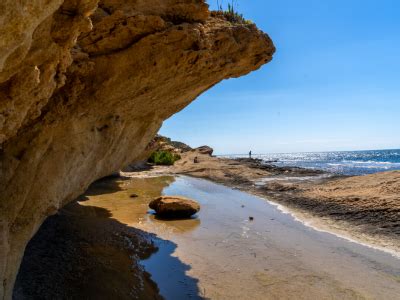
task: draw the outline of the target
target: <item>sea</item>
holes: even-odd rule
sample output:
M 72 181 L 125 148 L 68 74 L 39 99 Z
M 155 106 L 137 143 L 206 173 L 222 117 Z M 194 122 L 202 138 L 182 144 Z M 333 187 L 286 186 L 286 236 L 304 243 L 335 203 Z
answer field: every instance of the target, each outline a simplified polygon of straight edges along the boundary
M 395 170 L 400 170 L 400 149 L 392 149 L 390 150 L 377 150 L 355 151 L 325 152 L 293 153 L 258 154 L 253 154 L 252 157 L 261 159 L 266 163 L 271 163 L 277 166 L 293 166 L 314 169 L 318 169 L 338 174 L 347 175 L 360 175 L 371 174 L 379 172 Z M 226 155 L 225 157 L 235 158 L 236 157 L 249 157 L 246 155 Z

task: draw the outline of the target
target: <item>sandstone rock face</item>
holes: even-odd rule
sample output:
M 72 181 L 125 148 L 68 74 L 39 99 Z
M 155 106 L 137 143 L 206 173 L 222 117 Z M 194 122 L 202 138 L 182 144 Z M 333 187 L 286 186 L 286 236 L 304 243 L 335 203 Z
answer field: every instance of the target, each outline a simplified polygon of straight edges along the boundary
M 203 146 L 199 147 L 195 149 L 193 149 L 201 154 L 209 155 L 211 156 L 214 150 L 211 147 L 207 146 Z
M 189 217 L 200 211 L 200 205 L 196 202 L 192 200 L 183 197 L 173 196 L 162 196 L 150 202 L 149 207 L 157 212 L 155 213 L 161 217 L 172 218 L 184 218 Z
M 209 12 L 204 0 L 42 0 L 18 1 L 4 0 L 0 5 L 0 299 L 10 299 L 14 281 L 26 244 L 46 218 L 82 193 L 94 180 L 112 173 L 131 162 L 142 159 L 147 145 L 157 132 L 164 120 L 185 107 L 201 93 L 224 79 L 244 75 L 271 60 L 274 50 L 272 41 L 253 25 L 233 24 Z
M 154 150 L 157 151 L 167 151 L 171 152 L 180 153 L 186 152 L 192 150 L 192 148 L 188 145 L 184 143 L 178 141 L 174 141 L 167 137 L 161 136 L 162 135 L 157 135 L 153 140 L 151 143 L 154 143 Z

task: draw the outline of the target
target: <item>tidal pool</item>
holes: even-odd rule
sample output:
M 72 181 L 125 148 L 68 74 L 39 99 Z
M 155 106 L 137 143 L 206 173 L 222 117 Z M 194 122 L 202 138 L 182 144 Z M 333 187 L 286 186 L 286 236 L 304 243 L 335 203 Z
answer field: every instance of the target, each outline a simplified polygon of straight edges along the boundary
M 400 260 L 390 254 L 348 241 L 329 233 L 317 231 L 294 219 L 291 215 L 281 212 L 276 206 L 261 198 L 201 179 L 180 176 L 175 177 L 135 178 L 114 181 L 115 187 L 96 185 L 87 192 L 86 200 L 80 204 L 105 208 L 120 222 L 156 235 L 153 240 L 160 250 L 147 259 L 142 261 L 142 265 L 159 287 L 161 295 L 167 299 L 197 299 L 201 298 L 220 299 L 400 299 Z M 160 194 L 185 196 L 197 200 L 201 205 L 201 211 L 190 220 L 159 220 L 148 208 L 149 201 Z M 134 192 L 138 197 L 130 198 Z

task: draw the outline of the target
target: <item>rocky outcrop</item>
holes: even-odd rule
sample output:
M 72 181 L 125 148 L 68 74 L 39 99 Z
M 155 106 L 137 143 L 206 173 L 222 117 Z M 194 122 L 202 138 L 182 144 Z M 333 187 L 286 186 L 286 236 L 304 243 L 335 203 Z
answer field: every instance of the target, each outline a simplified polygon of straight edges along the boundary
M 190 199 L 185 198 L 180 196 L 162 196 L 155 199 L 149 203 L 149 207 L 154 210 L 155 210 L 156 214 L 162 217 L 167 218 L 186 218 L 191 216 L 195 214 L 200 211 L 200 205 L 196 202 Z
M 231 23 L 219 15 L 211 15 L 204 0 L 45 0 L 19 1 L 4 0 L 0 5 L 0 226 L 0 299 L 11 297 L 13 284 L 26 244 L 46 218 L 83 192 L 90 183 L 117 170 L 133 161 L 142 159 L 142 153 L 165 119 L 184 108 L 200 94 L 223 79 L 244 75 L 271 60 L 274 48 L 270 39 L 253 25 Z
M 214 150 L 210 147 L 205 145 L 206 146 L 201 146 L 195 149 L 194 151 L 196 151 L 201 154 L 209 155 L 210 156 L 212 155 Z
M 171 140 L 170 138 L 159 135 L 157 135 L 152 141 L 154 151 L 166 151 L 170 152 L 179 153 L 186 152 L 192 150 L 192 148 L 188 145 L 182 142 L 176 141 Z

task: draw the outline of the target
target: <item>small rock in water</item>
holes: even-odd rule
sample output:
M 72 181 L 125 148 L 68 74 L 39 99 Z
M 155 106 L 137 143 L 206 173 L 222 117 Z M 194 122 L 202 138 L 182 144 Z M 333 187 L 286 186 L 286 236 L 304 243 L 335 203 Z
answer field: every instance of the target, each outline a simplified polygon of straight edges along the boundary
M 188 218 L 199 211 L 200 211 L 200 205 L 193 200 L 182 197 L 174 196 L 162 196 L 157 198 L 150 202 L 149 207 L 155 210 L 157 215 L 168 218 Z
M 246 206 L 242 205 L 240 206 L 243 208 Z
M 255 220 L 254 219 L 254 217 L 250 216 L 249 219 L 251 221 Z
M 134 193 L 130 195 L 130 198 L 133 198 L 140 197 L 136 194 Z

